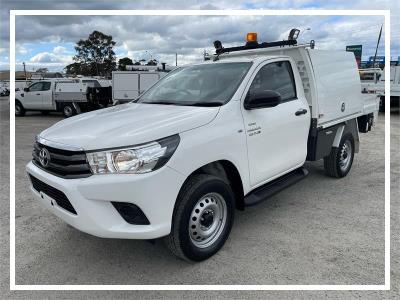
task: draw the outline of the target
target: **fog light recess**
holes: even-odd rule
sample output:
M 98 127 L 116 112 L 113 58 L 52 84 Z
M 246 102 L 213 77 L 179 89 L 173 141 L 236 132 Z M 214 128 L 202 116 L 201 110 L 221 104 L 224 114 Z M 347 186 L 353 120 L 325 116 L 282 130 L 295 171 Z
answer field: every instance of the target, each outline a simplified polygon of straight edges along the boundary
M 136 205 L 132 203 L 122 202 L 111 202 L 112 204 L 121 216 L 127 223 L 135 225 L 150 225 L 149 221 L 141 209 Z

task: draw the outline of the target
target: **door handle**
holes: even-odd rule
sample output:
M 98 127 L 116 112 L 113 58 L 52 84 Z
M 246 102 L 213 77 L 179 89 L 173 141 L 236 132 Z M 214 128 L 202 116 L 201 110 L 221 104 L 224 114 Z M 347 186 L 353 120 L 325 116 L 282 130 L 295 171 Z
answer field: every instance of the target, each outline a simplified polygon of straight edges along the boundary
M 299 116 L 307 113 L 307 109 L 300 109 L 294 113 L 296 114 L 294 115 Z
M 39 93 L 35 94 L 38 95 L 42 95 Z

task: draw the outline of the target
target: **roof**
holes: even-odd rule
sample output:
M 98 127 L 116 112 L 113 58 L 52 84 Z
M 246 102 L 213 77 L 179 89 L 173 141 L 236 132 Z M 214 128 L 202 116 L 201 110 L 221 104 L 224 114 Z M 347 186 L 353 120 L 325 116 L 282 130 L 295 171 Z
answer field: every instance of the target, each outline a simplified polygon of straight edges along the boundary
M 240 56 L 234 57 L 225 56 L 220 56 L 218 61 L 215 62 L 222 62 L 220 63 L 229 62 L 254 62 L 256 63 L 267 60 L 279 58 L 286 58 L 289 56 L 283 55 L 262 55 L 258 54 L 258 55 Z
M 282 58 L 287 58 L 290 56 L 282 55 L 261 55 L 257 54 L 259 55 L 245 56 L 233 57 L 223 56 L 221 55 L 218 60 L 212 61 L 214 60 L 208 60 L 203 62 L 192 64 L 191 65 L 213 64 L 228 63 L 248 62 L 257 63 L 267 60 L 271 59 Z

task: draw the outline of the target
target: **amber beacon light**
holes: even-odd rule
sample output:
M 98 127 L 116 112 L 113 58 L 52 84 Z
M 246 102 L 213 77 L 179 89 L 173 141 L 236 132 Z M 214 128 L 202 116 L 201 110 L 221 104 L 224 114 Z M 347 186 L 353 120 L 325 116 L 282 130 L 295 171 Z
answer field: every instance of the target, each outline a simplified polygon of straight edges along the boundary
M 248 42 L 257 42 L 257 33 L 253 32 L 249 32 L 251 33 L 247 33 L 246 40 Z

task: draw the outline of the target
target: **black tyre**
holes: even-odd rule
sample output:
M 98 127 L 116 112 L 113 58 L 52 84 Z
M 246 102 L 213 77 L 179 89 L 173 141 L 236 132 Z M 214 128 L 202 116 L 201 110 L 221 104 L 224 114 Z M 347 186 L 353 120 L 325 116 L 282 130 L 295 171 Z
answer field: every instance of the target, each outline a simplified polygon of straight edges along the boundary
M 19 116 L 24 116 L 26 112 L 24 108 L 21 103 L 17 100 L 15 104 L 15 116 L 21 117 Z
M 63 115 L 67 118 L 68 118 L 76 114 L 75 109 L 72 103 L 67 103 L 63 105 L 62 109 Z
M 191 261 L 202 261 L 212 256 L 221 249 L 229 235 L 234 221 L 234 195 L 229 185 L 221 179 L 212 175 L 199 174 L 193 176 L 186 182 L 178 196 L 173 215 L 171 233 L 165 239 L 166 244 L 171 251 L 180 258 Z
M 339 144 L 339 147 L 333 147 L 331 150 L 330 155 L 324 158 L 324 167 L 327 174 L 332 177 L 341 178 L 347 175 L 351 168 L 353 162 L 354 156 L 354 139 L 351 133 L 343 135 Z
M 380 112 L 385 112 L 385 98 L 383 95 L 381 98 L 380 96 L 379 111 Z

